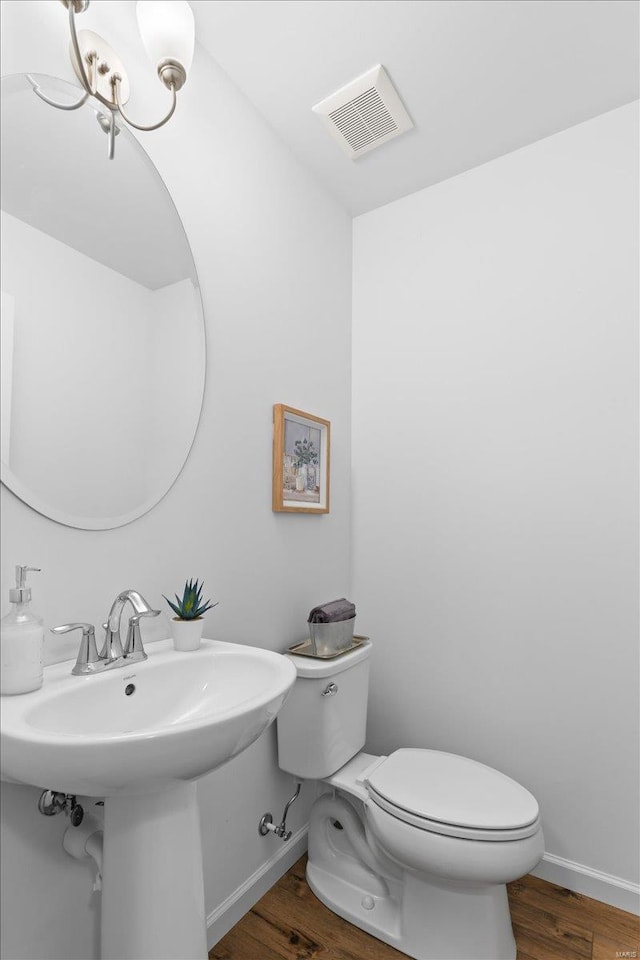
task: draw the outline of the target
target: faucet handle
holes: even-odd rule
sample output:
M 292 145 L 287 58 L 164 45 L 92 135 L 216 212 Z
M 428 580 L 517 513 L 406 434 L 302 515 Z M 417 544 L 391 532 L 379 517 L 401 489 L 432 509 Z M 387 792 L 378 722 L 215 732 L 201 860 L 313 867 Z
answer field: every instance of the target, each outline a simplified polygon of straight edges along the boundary
M 140 629 L 140 619 L 142 614 L 132 616 L 129 620 L 129 624 L 124 649 L 124 656 L 128 659 L 147 659 L 147 655 L 144 651 Z
M 95 638 L 95 630 L 93 624 L 80 622 L 78 623 L 72 623 L 56 626 L 50 629 L 51 633 L 58 635 L 64 634 L 78 629 L 82 629 L 82 638 L 78 654 L 76 663 L 72 671 L 73 675 L 85 674 L 91 672 L 91 664 L 97 664 L 100 660 L 97 650 Z
M 143 617 L 154 617 L 160 614 L 160 610 L 149 609 L 149 610 L 135 614 L 129 618 L 129 624 L 124 649 L 124 657 L 130 659 L 143 660 L 148 659 L 143 646 L 140 628 L 140 619 Z

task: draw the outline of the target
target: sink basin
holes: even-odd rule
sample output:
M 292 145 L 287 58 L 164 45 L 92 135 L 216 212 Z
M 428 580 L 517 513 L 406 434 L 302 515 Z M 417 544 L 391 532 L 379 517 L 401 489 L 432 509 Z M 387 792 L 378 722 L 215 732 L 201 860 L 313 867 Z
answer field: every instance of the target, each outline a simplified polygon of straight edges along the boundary
M 249 746 L 275 718 L 295 678 L 295 669 L 289 659 L 271 651 L 206 639 L 199 650 L 185 653 L 175 651 L 170 639 L 147 645 L 148 660 L 98 675 L 83 677 L 71 676 L 69 662 L 46 668 L 43 688 L 30 694 L 2 698 L 1 749 L 1 778 L 75 794 L 99 797 L 159 789 L 172 782 L 197 778 L 223 764 Z
M 272 723 L 297 675 L 292 662 L 280 654 L 248 646 L 205 640 L 197 652 L 176 652 L 170 640 L 147 645 L 148 660 L 97 675 L 73 677 L 69 661 L 46 668 L 43 688 L 30 694 L 1 697 L 0 773 L 3 779 L 73 794 L 104 797 L 101 924 L 101 957 L 105 960 L 207 960 L 207 943 L 200 818 L 195 779 L 220 766 L 250 745 Z

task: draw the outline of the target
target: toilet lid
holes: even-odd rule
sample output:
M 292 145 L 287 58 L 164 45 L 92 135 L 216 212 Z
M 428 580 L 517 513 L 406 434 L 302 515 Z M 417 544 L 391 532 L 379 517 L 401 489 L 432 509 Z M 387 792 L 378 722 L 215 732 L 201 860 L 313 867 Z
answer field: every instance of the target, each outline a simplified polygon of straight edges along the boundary
M 499 771 L 467 758 L 439 751 L 419 749 L 401 749 L 394 752 L 370 774 L 366 784 L 372 788 L 372 799 L 376 800 L 376 794 L 389 804 L 422 819 L 474 830 L 514 830 L 533 824 L 539 816 L 538 802 L 525 788 Z

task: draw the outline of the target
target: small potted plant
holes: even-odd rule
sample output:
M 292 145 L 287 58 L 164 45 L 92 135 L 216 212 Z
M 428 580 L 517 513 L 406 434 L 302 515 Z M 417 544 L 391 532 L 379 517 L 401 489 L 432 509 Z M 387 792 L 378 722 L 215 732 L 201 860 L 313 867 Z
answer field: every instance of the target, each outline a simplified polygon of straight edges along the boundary
M 176 615 L 170 621 L 170 627 L 175 649 L 183 651 L 195 650 L 200 646 L 204 625 L 203 614 L 218 604 L 209 601 L 201 602 L 203 583 L 199 584 L 198 580 L 188 580 L 185 584 L 182 599 L 175 595 L 176 604 L 172 602 L 164 595 L 162 595 Z

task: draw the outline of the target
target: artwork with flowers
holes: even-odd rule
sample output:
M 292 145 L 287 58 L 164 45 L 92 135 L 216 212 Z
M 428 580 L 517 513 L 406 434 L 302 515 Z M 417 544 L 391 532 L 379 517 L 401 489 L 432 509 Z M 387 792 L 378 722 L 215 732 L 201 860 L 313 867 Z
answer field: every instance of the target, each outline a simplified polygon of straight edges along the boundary
M 273 497 L 273 511 L 282 512 L 329 513 L 329 501 L 330 423 L 326 420 L 282 404 L 274 404 Z

